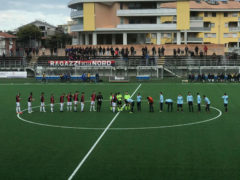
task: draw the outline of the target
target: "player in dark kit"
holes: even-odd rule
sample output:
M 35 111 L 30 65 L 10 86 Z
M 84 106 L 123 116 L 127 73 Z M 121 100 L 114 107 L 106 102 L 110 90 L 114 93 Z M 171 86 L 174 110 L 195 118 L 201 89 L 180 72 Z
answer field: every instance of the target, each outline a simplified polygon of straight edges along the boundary
M 78 95 L 79 97 L 79 93 L 80 92 L 76 91 L 73 98 L 74 100 L 74 112 L 77 112 L 77 108 L 79 100 Z
M 45 109 L 45 101 L 44 94 L 42 91 L 40 99 L 41 102 L 40 107 L 40 112 L 46 112 Z
M 63 93 L 61 97 L 60 95 L 60 112 L 63 112 L 64 106 L 64 102 L 65 94 Z
M 29 98 L 28 96 L 28 113 L 32 113 L 33 112 L 32 109 L 32 102 L 34 99 L 33 100 L 33 95 L 31 91 Z
M 93 111 L 96 111 L 95 108 L 96 94 L 94 91 L 90 98 L 91 103 L 90 106 L 90 113 L 93 109 Z
M 84 112 L 85 100 L 85 94 L 86 93 L 82 92 L 81 99 L 81 112 Z
M 54 105 L 55 101 L 54 96 L 55 95 L 51 94 L 50 101 L 50 106 L 51 112 L 54 112 Z
M 22 114 L 22 112 L 20 107 L 20 103 L 21 97 L 20 99 L 20 94 L 19 92 L 16 96 L 16 113 L 18 114 Z
M 70 93 L 66 96 L 67 98 L 67 111 L 72 111 L 72 99 L 73 97 L 71 93 Z
M 97 112 L 100 112 L 101 111 L 101 107 L 103 99 L 103 97 L 100 91 L 99 94 L 97 96 Z
M 117 93 L 113 95 L 112 98 L 112 112 L 115 113 L 116 112 L 117 100 L 117 95 L 116 97 Z

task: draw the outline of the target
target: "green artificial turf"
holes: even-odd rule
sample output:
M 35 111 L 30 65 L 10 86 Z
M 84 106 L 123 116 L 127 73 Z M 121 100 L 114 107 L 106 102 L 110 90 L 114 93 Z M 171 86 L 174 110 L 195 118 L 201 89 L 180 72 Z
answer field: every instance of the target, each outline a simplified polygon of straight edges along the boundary
M 135 111 L 132 115 L 125 111 L 121 112 L 112 125 L 97 145 L 73 178 L 86 180 L 91 179 L 111 180 L 115 179 L 124 180 L 180 179 L 184 180 L 193 179 L 206 180 L 222 179 L 233 180 L 240 178 L 240 145 L 239 96 L 240 84 L 199 84 L 163 83 L 143 83 L 139 91 L 143 97 L 142 112 L 137 112 L 135 107 Z M 52 180 L 68 179 L 79 163 L 87 153 L 107 126 L 115 116 L 109 109 L 109 93 L 114 92 L 128 92 L 133 93 L 140 83 L 118 84 L 97 84 L 71 83 L 61 84 L 57 83 L 43 84 L 38 83 L 21 85 L 22 81 L 12 85 L 5 81 L 0 87 L 1 100 L 0 107 L 0 140 L 1 144 L 0 155 L 0 180 L 15 179 L 33 180 L 37 179 Z M 59 97 L 61 93 L 75 92 L 76 90 L 85 92 L 86 100 L 90 100 L 90 95 L 94 91 L 103 93 L 104 101 L 101 113 L 89 112 L 89 103 L 86 103 L 85 112 L 69 112 L 59 113 L 59 104 L 55 105 L 55 113 L 50 113 L 49 105 L 46 107 L 47 113 L 39 113 L 40 93 L 45 92 L 46 104 L 49 104 L 50 94 L 54 92 L 56 103 L 59 103 Z M 188 90 L 192 92 L 196 102 L 196 93 L 204 94 L 208 96 L 211 102 L 211 106 L 215 107 L 223 112 L 222 116 L 209 122 L 187 126 L 162 128 L 160 127 L 184 124 L 195 123 L 214 118 L 219 115 L 218 111 L 211 109 L 211 113 L 202 112 L 197 114 L 195 107 L 195 113 L 189 113 L 186 103 L 184 107 L 184 112 L 176 112 L 176 98 L 179 93 L 183 94 L 185 101 Z M 33 103 L 35 113 L 29 114 L 25 111 L 21 117 L 30 122 L 67 127 L 74 127 L 72 129 L 48 127 L 24 122 L 17 118 L 15 111 L 15 98 L 17 91 L 22 95 L 21 108 L 26 110 L 28 94 L 32 92 L 35 99 Z M 166 105 L 163 112 L 159 113 L 159 94 L 161 90 L 164 94 L 164 98 L 172 98 L 174 102 L 174 112 L 170 113 L 166 112 Z M 230 97 L 229 113 L 224 113 L 222 96 L 226 91 Z M 155 101 L 155 113 L 148 113 L 147 96 L 152 96 Z M 159 127 L 161 128 L 127 130 L 123 128 L 143 128 L 145 127 Z M 100 128 L 91 130 L 74 129 L 75 127 Z M 136 100 L 136 95 L 132 98 Z

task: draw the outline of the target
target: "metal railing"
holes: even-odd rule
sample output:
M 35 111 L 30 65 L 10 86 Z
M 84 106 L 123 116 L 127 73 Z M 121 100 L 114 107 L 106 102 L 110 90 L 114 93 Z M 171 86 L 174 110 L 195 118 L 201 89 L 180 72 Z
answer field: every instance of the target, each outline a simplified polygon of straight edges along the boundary
M 21 60 L 12 60 L 14 61 L 10 60 L 12 61 L 0 61 L 0 67 L 1 69 L 8 68 L 22 68 L 26 66 L 26 64 Z
M 71 27 L 71 31 L 83 31 L 83 24 L 75 24 L 77 25 L 72 25 Z
M 193 31 L 211 31 L 211 27 L 190 27 L 190 30 Z
M 117 16 L 171 16 L 176 15 L 176 9 L 167 9 L 162 8 L 158 9 L 129 9 L 117 10 Z
M 71 11 L 71 15 L 70 13 L 71 18 L 74 18 L 72 19 L 76 18 L 83 17 L 83 10 L 79 10 L 75 11 Z
M 240 27 L 229 27 L 229 31 L 232 32 L 239 32 L 240 31 Z

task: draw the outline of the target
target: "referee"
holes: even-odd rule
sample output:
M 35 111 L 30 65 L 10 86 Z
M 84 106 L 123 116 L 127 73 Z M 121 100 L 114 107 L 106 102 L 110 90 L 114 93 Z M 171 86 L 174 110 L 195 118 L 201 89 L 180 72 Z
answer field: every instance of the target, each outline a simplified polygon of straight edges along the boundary
M 101 111 L 101 107 L 103 99 L 103 97 L 100 91 L 99 94 L 97 96 L 97 112 L 100 112 Z

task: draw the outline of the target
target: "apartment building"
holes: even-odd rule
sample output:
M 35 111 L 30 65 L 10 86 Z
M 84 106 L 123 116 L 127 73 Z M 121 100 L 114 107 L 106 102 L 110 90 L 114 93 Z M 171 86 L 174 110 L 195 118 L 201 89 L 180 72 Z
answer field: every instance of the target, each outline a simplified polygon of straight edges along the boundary
M 7 56 L 14 55 L 14 54 L 16 50 L 16 36 L 3 32 L 0 32 L 0 55 L 1 57 L 4 53 Z
M 101 44 L 121 44 L 125 45 L 130 44 L 154 44 L 158 45 L 163 44 L 187 44 L 192 43 L 209 44 L 207 43 L 224 44 L 227 46 L 235 46 L 239 47 L 240 29 L 240 1 L 214 0 L 196 0 L 192 1 L 184 0 L 179 1 L 173 0 L 153 0 L 149 1 L 137 0 L 133 0 L 129 1 L 125 0 L 72 0 L 68 5 L 71 10 L 71 17 L 74 21 L 74 25 L 72 25 L 71 30 L 75 35 L 73 39 L 73 44 L 86 45 L 90 44 L 94 45 Z

